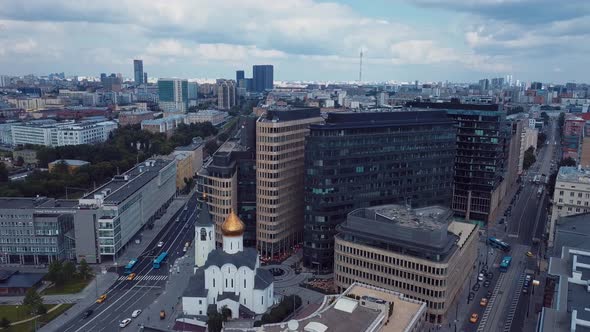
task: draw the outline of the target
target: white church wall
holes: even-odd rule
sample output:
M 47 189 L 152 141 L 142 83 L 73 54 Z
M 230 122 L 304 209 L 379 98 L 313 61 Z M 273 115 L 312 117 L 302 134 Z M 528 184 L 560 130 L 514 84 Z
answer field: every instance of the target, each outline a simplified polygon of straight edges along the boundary
M 202 298 L 196 297 L 182 297 L 182 303 L 183 313 L 186 315 L 207 315 L 207 308 L 208 304 L 207 302 L 207 298 L 203 297 Z

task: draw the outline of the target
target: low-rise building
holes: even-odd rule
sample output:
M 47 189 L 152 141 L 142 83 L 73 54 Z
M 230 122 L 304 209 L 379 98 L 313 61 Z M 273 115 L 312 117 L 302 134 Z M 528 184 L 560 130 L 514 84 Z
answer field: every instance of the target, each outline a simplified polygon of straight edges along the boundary
M 167 135 L 167 136 L 171 136 L 180 124 L 184 123 L 185 119 L 185 115 L 174 115 L 157 119 L 149 120 L 143 120 L 141 123 L 141 129 L 153 133 L 163 133 Z
M 85 252 L 92 253 L 97 246 L 101 259 L 109 256 L 113 258 L 129 243 L 138 231 L 146 224 L 153 223 L 156 218 L 162 215 L 173 199 L 176 192 L 176 161 L 164 159 L 151 159 L 139 164 L 123 174 L 115 176 L 112 180 L 86 195 L 79 200 L 79 208 L 89 211 L 86 216 L 76 217 L 76 233 L 83 232 L 91 233 L 97 230 L 96 241 L 81 243 L 77 241 L 76 251 L 79 258 Z M 88 222 L 89 218 L 97 219 L 93 222 Z M 93 212 L 94 216 L 86 217 Z
M 24 149 L 20 150 L 17 150 L 13 151 L 13 159 L 16 160 L 21 156 L 23 160 L 25 165 L 37 165 L 39 161 L 38 162 L 37 156 L 37 152 L 36 150 L 28 149 Z
M 561 254 L 556 257 L 551 257 L 549 263 L 548 275 L 556 281 L 555 286 L 555 290 L 549 295 L 552 297 L 551 306 L 547 306 L 543 307 L 537 325 L 537 332 L 553 332 L 588 331 L 590 326 L 590 250 L 574 247 L 564 246 L 561 250 Z
M 338 296 L 326 296 L 320 307 L 313 313 L 286 323 L 267 324 L 259 328 L 243 329 L 239 331 L 260 331 L 269 332 L 296 331 L 336 331 L 359 332 L 415 332 L 424 331 L 427 314 L 426 303 L 409 298 L 403 294 L 386 289 L 357 282 L 355 282 Z M 229 332 L 238 330 L 229 328 L 225 330 Z
M 136 110 L 132 111 L 120 112 L 118 117 L 120 126 L 124 126 L 131 125 L 141 124 L 142 121 L 147 120 L 153 120 L 155 113 L 145 110 Z
M 557 175 L 553 199 L 553 203 L 549 228 L 549 233 L 548 246 L 553 246 L 555 228 L 556 220 L 560 217 L 590 212 L 590 169 L 584 169 L 580 167 L 560 167 Z
M 196 176 L 198 171 L 202 167 L 203 163 L 203 154 L 204 142 L 201 137 L 194 137 L 190 145 L 178 147 L 171 153 L 175 154 L 188 154 L 191 162 L 191 166 L 190 166 L 192 177 Z
M 426 302 L 429 321 L 440 323 L 476 265 L 478 232 L 474 224 L 451 222 L 452 211 L 447 208 L 436 206 L 414 209 L 398 205 L 385 205 L 368 208 L 358 209 L 349 214 L 346 221 L 337 228 L 338 232 L 335 241 L 335 284 L 341 292 L 356 281 L 403 293 L 408 298 Z
M 83 166 L 90 165 L 90 163 L 86 161 L 80 160 L 64 159 L 60 159 L 62 160 L 57 160 L 49 163 L 48 165 L 48 169 L 49 173 L 51 173 L 55 172 L 56 168 L 59 164 L 63 164 L 67 167 L 68 173 L 72 174 L 78 169 Z
M 199 123 L 209 122 L 214 125 L 218 125 L 224 122 L 229 113 L 225 112 L 214 110 L 201 110 L 195 113 L 186 113 L 186 124 L 190 124 Z

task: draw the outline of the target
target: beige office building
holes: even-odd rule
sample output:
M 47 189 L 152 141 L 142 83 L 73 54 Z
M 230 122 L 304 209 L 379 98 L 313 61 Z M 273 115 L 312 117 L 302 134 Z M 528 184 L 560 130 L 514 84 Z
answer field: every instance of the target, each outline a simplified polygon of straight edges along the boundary
M 429 321 L 440 323 L 471 273 L 475 273 L 477 253 L 478 227 L 472 224 L 450 221 L 453 213 L 450 209 L 438 206 L 413 209 L 398 205 L 386 205 L 362 209 L 357 209 L 349 214 L 346 221 L 337 227 L 338 233 L 335 239 L 335 260 L 334 279 L 338 291 L 343 291 L 356 281 L 402 293 L 408 298 L 426 302 Z
M 560 167 L 557 175 L 553 199 L 553 203 L 549 228 L 549 235 L 548 246 L 553 247 L 555 224 L 559 217 L 567 216 L 590 212 L 590 169 L 579 168 L 575 167 Z
M 309 132 L 309 125 L 323 121 L 318 108 L 303 108 L 280 111 L 269 110 L 256 121 L 256 166 L 257 200 L 256 204 L 257 218 L 256 230 L 257 234 L 257 247 L 262 256 L 274 256 L 288 252 L 294 244 L 302 242 L 303 238 L 304 180 L 304 152 L 305 138 Z

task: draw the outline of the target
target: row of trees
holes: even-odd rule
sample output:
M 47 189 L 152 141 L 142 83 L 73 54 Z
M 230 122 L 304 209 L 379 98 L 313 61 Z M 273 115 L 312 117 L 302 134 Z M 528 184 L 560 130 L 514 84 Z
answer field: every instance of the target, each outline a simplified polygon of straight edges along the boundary
M 92 276 L 92 271 L 87 263 L 84 259 L 80 261 L 78 268 L 70 261 L 62 262 L 58 260 L 52 262 L 49 266 L 48 273 L 46 276 L 47 280 L 51 281 L 57 286 L 61 286 L 69 282 L 76 280 L 86 280 Z
M 524 156 L 523 165 L 523 169 L 526 170 L 533 164 L 536 162 L 536 157 L 534 153 L 535 152 L 535 148 L 532 146 L 531 146 L 525 151 Z

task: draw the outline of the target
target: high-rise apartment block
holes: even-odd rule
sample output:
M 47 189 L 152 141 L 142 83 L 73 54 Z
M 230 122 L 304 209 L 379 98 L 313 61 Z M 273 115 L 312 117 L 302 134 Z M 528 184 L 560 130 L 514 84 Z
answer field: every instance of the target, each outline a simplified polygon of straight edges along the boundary
M 407 112 L 361 113 L 329 113 L 325 124 L 312 124 L 305 145 L 305 199 L 304 264 L 315 271 L 331 273 L 334 260 L 334 236 L 338 225 L 344 222 L 348 213 L 358 208 L 397 203 L 420 207 L 432 205 L 450 206 L 452 196 L 453 168 L 456 149 L 456 130 L 453 121 L 442 111 L 411 111 Z
M 590 212 L 590 169 L 586 169 L 574 167 L 560 167 L 559 171 L 557 175 L 553 199 L 553 204 L 549 228 L 549 238 L 548 245 L 552 246 L 554 238 L 555 224 L 559 217 L 567 216 Z
M 274 79 L 274 70 L 272 65 L 253 65 L 253 91 L 258 92 L 262 92 L 273 89 Z
M 147 82 L 144 81 L 143 62 L 142 60 L 133 60 L 134 68 L 134 78 L 135 84 L 139 85 Z
M 508 167 L 509 140 L 511 136 L 510 127 L 506 125 L 506 113 L 499 104 L 462 104 L 454 101 L 441 103 L 419 102 L 410 102 L 407 106 L 415 108 L 445 110 L 450 118 L 456 122 L 457 128 L 457 153 L 455 161 L 455 169 L 452 207 L 456 215 L 471 221 L 478 221 L 484 223 L 494 220 L 497 216 L 499 204 L 504 196 L 508 181 L 504 181 L 507 175 Z
M 188 81 L 185 79 L 159 79 L 158 82 L 159 107 L 165 112 L 179 112 L 183 113 L 187 111 L 188 107 Z
M 335 259 L 334 280 L 338 290 L 344 290 L 355 282 L 359 282 L 403 293 L 408 298 L 426 302 L 428 317 L 431 322 L 441 323 L 444 316 L 451 307 L 475 267 L 478 254 L 477 244 L 479 237 L 476 224 L 451 222 L 453 212 L 446 207 L 433 206 L 416 209 L 398 205 L 384 205 L 356 210 L 349 214 L 345 222 L 338 227 L 339 232 L 335 241 Z
M 228 110 L 232 107 L 236 105 L 236 88 L 235 83 L 231 80 L 218 80 L 217 85 L 218 108 Z
M 256 125 L 256 179 L 257 201 L 256 205 L 257 221 L 257 246 L 260 253 L 266 256 L 274 256 L 288 252 L 294 244 L 299 243 L 303 240 L 304 184 L 304 158 L 305 138 L 309 132 L 309 126 L 323 121 L 318 108 L 301 108 L 281 111 L 270 110 L 258 119 Z

